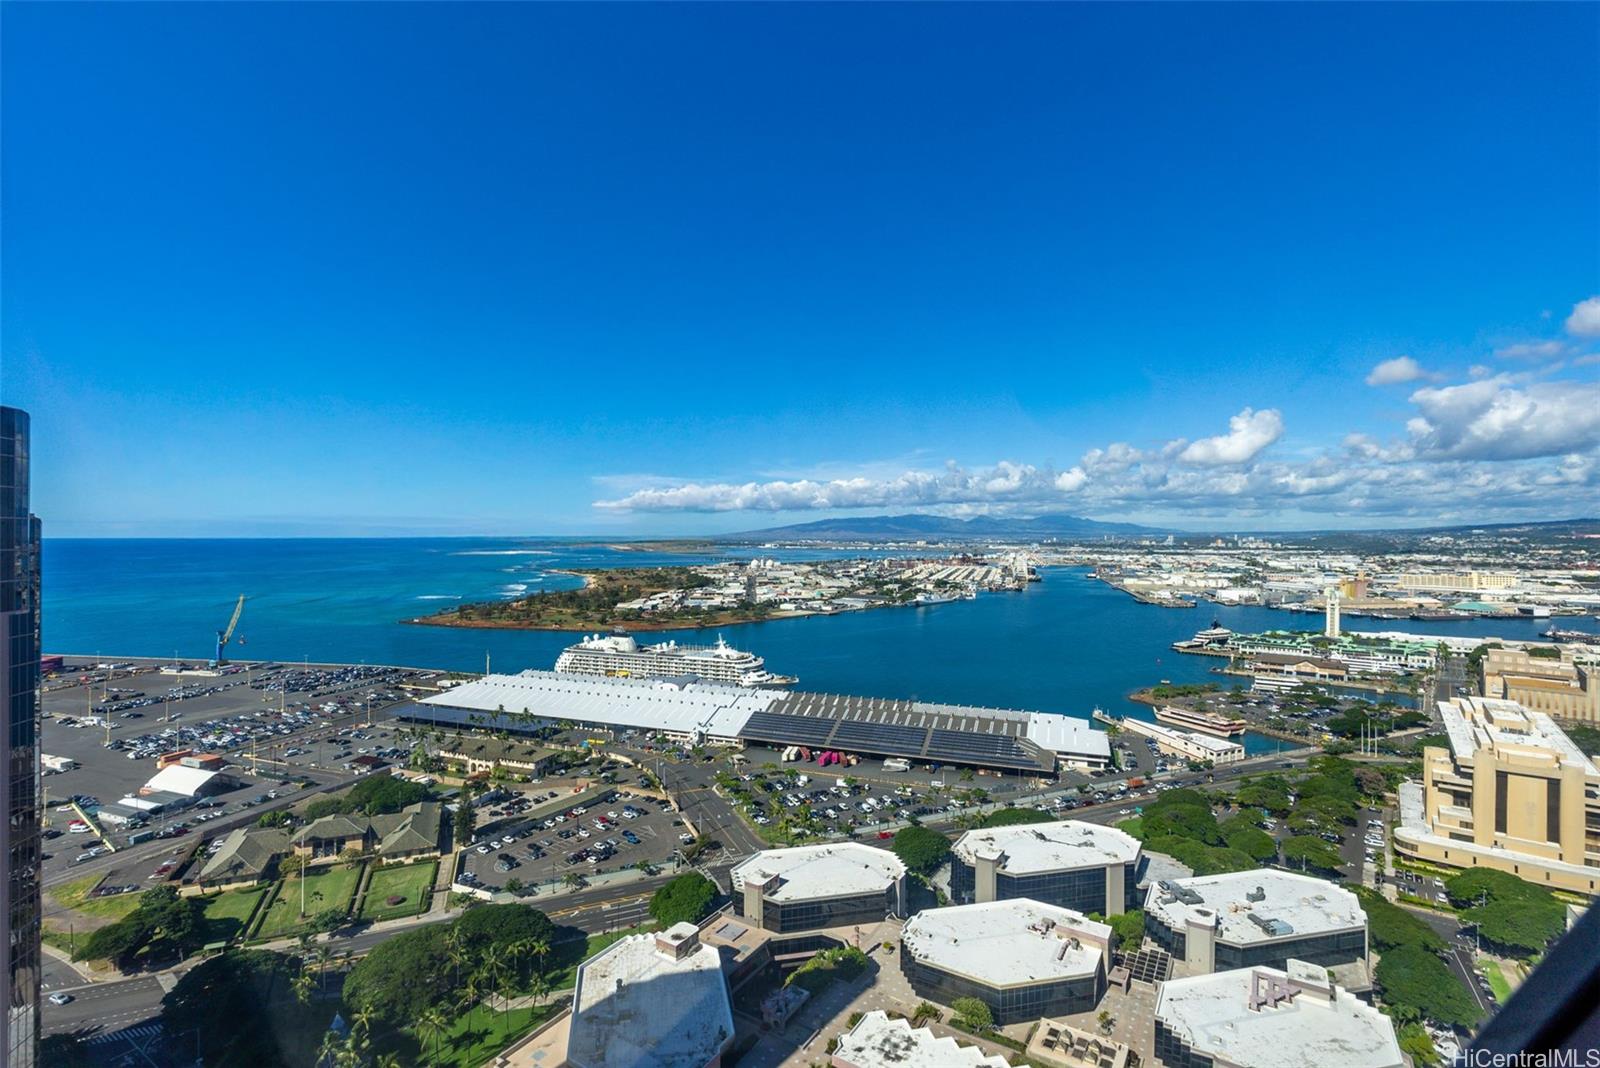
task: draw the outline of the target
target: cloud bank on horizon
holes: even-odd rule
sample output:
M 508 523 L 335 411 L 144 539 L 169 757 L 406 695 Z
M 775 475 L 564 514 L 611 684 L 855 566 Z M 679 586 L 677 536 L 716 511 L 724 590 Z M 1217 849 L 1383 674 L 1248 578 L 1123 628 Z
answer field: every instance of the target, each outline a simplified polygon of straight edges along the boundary
M 1578 302 L 1563 322 L 1566 338 L 1510 342 L 1494 350 L 1495 357 L 1524 364 L 1513 372 L 1476 364 L 1456 375 L 1428 370 L 1409 354 L 1380 360 L 1364 379 L 1375 391 L 1408 384 L 1411 413 L 1388 440 L 1351 432 L 1336 442 L 1294 441 L 1279 409 L 1244 407 L 1229 418 L 1226 431 L 1193 440 L 1177 438 L 1143 447 L 1123 441 L 1090 448 L 1069 468 L 1004 459 L 978 466 L 947 461 L 942 468 L 813 479 L 717 481 L 657 476 L 633 477 L 633 491 L 593 503 L 607 513 L 768 513 L 909 509 L 949 515 L 1024 514 L 1066 510 L 1095 516 L 1233 516 L 1376 517 L 1425 520 L 1549 519 L 1600 513 L 1600 384 L 1590 369 L 1600 365 L 1600 353 L 1584 349 L 1589 339 L 1600 338 L 1600 295 Z M 607 486 L 625 485 L 630 478 L 606 478 Z

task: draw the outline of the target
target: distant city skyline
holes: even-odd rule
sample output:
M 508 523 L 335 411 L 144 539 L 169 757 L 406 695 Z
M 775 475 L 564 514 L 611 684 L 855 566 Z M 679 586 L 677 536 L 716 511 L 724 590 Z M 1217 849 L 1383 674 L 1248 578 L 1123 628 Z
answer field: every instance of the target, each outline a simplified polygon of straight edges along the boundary
M 0 47 L 2 401 L 32 412 L 34 501 L 52 537 L 501 534 L 664 536 L 743 531 L 847 514 L 1071 515 L 1197 530 L 1373 528 L 1552 519 L 1600 513 L 1600 74 L 1593 63 L 1596 5 L 1193 6 L 11 5 Z

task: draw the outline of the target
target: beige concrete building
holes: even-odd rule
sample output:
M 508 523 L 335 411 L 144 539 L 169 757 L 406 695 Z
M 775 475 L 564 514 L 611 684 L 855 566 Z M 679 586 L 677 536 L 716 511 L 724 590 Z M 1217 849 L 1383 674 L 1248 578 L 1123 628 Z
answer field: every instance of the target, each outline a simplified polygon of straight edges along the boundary
M 1486 696 L 1514 701 L 1528 709 L 1561 719 L 1586 724 L 1600 723 L 1600 669 L 1593 663 L 1575 661 L 1571 650 L 1563 650 L 1560 657 L 1532 656 L 1527 649 L 1492 648 L 1486 651 L 1483 663 L 1484 691 Z
M 1520 584 L 1515 574 L 1470 571 L 1465 573 L 1414 572 L 1401 574 L 1396 584 L 1400 589 L 1469 592 L 1512 589 Z
M 1424 749 L 1422 783 L 1403 783 L 1400 790 L 1401 821 L 1395 832 L 1395 844 L 1400 853 L 1425 861 L 1463 868 L 1482 866 L 1510 872 L 1528 881 L 1589 894 L 1600 892 L 1600 772 L 1548 715 L 1500 698 L 1470 697 L 1441 702 L 1439 709 L 1449 746 Z

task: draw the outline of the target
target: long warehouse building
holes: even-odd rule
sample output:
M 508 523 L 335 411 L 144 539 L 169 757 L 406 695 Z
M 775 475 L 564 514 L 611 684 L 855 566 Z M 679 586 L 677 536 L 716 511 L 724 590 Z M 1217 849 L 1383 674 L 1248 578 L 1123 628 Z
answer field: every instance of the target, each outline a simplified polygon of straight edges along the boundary
M 514 675 L 487 675 L 399 709 L 399 719 L 524 734 L 562 721 L 601 728 L 652 731 L 695 744 L 740 745 L 749 742 L 782 746 L 793 745 L 926 762 L 965 765 L 1036 774 L 1053 774 L 1058 764 L 1091 771 L 1109 767 L 1110 750 L 1106 734 L 1093 729 L 1087 720 L 1051 713 L 1002 710 L 914 701 L 754 689 L 687 678 L 658 680 L 585 676 L 530 670 Z

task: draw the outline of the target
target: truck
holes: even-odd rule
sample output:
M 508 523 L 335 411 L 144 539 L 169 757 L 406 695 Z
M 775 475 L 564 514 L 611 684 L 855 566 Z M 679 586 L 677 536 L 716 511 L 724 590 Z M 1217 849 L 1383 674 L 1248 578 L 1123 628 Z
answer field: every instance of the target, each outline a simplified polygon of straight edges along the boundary
M 883 761 L 883 767 L 885 771 L 904 772 L 909 772 L 911 766 L 908 760 L 901 758 L 891 758 Z

